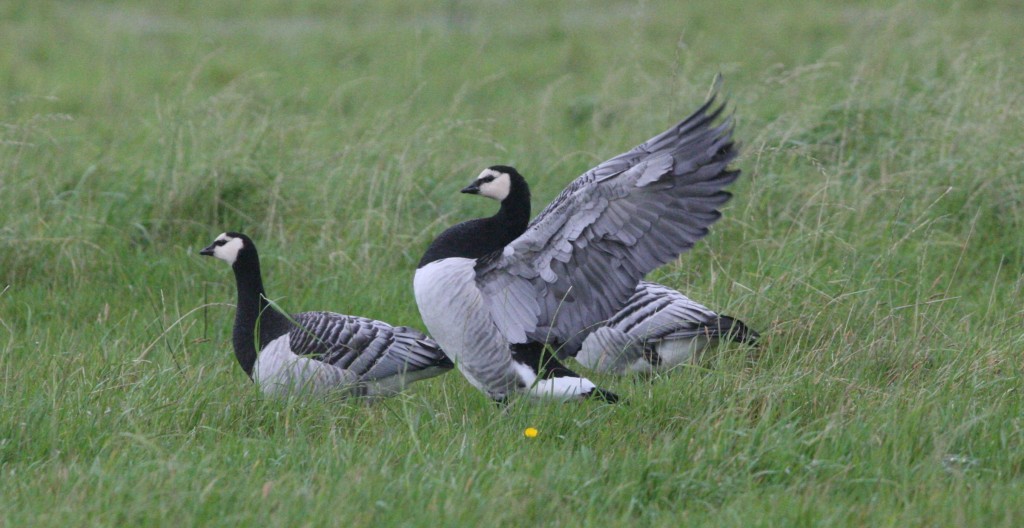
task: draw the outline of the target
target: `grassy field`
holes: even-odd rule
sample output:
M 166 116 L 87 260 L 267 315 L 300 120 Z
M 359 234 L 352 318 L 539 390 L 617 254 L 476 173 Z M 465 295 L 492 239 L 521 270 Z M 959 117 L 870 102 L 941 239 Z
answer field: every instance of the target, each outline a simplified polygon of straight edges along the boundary
M 545 2 L 289 2 L 269 0 L 214 2 L 8 0 L 0 4 L 0 526 L 264 525 L 269 526 L 692 526 L 930 525 L 1019 526 L 1024 523 L 1024 400 L 1022 394 L 1024 227 L 1024 82 L 1018 2 L 847 2 Z M 762 331 L 759 354 L 734 346 L 654 381 L 596 377 L 630 404 L 516 405 L 501 413 L 457 374 L 436 378 L 381 403 L 263 399 L 237 366 L 229 349 L 234 284 L 226 266 L 195 254 L 223 230 L 244 230 L 260 244 L 269 294 L 288 310 L 329 309 L 422 327 L 411 292 L 411 271 L 430 238 L 450 223 L 491 213 L 495 204 L 456 193 L 487 164 L 514 164 L 533 182 L 536 211 L 578 173 L 664 129 L 700 104 L 716 72 L 723 72 L 743 148 L 735 197 L 708 239 L 655 277 Z

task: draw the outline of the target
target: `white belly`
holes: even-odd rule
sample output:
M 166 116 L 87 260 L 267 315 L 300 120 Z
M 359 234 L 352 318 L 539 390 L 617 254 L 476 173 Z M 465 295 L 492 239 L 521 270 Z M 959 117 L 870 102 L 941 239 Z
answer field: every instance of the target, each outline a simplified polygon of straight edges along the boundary
M 705 337 L 693 337 L 695 338 L 675 339 L 671 339 L 660 342 L 655 349 L 656 353 L 660 356 L 661 360 L 660 370 L 666 370 L 685 363 L 694 364 L 699 360 L 701 354 L 709 345 L 709 339 Z
M 430 334 L 452 360 L 473 386 L 493 396 L 502 394 L 509 389 L 510 378 L 515 377 L 507 342 L 490 319 L 489 313 L 475 281 L 474 260 L 462 258 L 449 258 L 431 263 L 417 270 L 414 279 L 414 293 L 422 319 Z
M 356 381 L 356 376 L 352 373 L 325 363 L 296 355 L 291 349 L 289 336 L 287 334 L 274 340 L 261 350 L 254 368 L 254 380 L 264 394 L 275 396 L 284 396 L 301 393 L 322 393 L 332 389 L 339 389 L 349 387 Z
M 703 351 L 709 346 L 710 340 L 704 337 L 696 337 L 692 338 L 670 339 L 657 343 L 654 348 L 661 360 L 658 365 L 653 365 L 645 358 L 638 358 L 625 368 L 625 372 L 649 374 L 656 372 L 665 372 L 684 364 L 697 364 Z

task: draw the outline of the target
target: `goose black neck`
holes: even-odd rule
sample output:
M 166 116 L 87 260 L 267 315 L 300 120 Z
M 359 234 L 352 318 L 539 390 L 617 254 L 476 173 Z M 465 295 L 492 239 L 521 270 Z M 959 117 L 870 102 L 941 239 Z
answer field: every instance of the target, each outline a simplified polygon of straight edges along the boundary
M 531 211 L 530 194 L 529 186 L 522 177 L 514 178 L 508 195 L 501 203 L 500 210 L 491 218 L 495 223 L 505 226 L 505 238 L 498 247 L 503 247 L 525 232 L 530 220 Z
M 498 212 L 490 217 L 476 219 L 460 223 L 447 229 L 433 241 L 418 264 L 419 269 L 430 263 L 448 258 L 460 258 L 479 259 L 500 250 L 524 233 L 529 223 L 531 211 L 530 192 L 526 182 L 519 177 L 518 181 L 514 179 L 508 196 L 502 201 Z
M 287 318 L 270 305 L 266 298 L 260 268 L 259 259 L 254 249 L 247 248 L 239 254 L 238 260 L 232 266 L 235 274 L 238 296 L 233 333 L 233 344 L 236 358 L 244 371 L 251 379 L 257 356 L 257 351 L 273 340 L 287 333 L 290 324 Z

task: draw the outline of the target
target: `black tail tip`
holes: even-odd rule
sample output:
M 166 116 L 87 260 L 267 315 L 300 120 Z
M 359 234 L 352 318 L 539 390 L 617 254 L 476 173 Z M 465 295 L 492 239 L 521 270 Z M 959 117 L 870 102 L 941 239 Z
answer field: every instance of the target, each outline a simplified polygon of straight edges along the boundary
M 447 355 L 442 355 L 434 362 L 434 366 L 440 368 L 447 370 L 454 369 L 455 365 L 450 358 L 447 357 Z
M 595 387 L 595 388 L 583 396 L 587 399 L 598 399 L 606 403 L 612 404 L 619 403 L 620 397 L 616 394 L 610 391 L 609 391 Z
M 724 315 L 720 317 L 720 326 L 722 333 L 732 341 L 753 346 L 757 346 L 760 334 L 741 321 L 732 317 Z

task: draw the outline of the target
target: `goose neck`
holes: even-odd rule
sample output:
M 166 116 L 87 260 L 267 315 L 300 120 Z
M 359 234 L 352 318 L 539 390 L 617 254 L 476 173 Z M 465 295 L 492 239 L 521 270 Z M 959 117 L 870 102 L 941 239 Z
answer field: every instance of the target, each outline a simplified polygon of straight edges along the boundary
M 525 231 L 530 219 L 531 210 L 529 190 L 518 186 L 513 186 L 512 193 L 501 202 L 500 209 L 493 218 L 520 234 Z
M 275 338 L 287 331 L 287 319 L 270 305 L 266 297 L 261 275 L 258 258 L 249 258 L 235 263 L 234 268 L 238 295 L 233 335 L 233 342 L 236 358 L 244 371 L 252 378 L 258 350 Z

